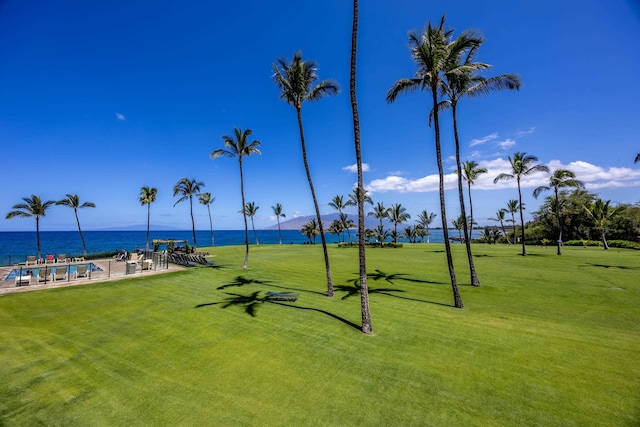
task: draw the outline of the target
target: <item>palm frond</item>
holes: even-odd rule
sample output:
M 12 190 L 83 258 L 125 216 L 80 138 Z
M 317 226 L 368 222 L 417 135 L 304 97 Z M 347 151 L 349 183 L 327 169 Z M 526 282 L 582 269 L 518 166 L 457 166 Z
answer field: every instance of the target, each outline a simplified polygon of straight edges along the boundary
M 404 78 L 395 82 L 391 87 L 387 93 L 386 98 L 387 103 L 393 103 L 396 99 L 399 94 L 414 92 L 423 88 L 423 80 L 415 78 L 412 79 L 408 78 Z
M 504 181 L 514 179 L 515 177 L 513 174 L 501 173 L 494 179 L 494 184 L 500 181 Z
M 314 101 L 319 100 L 326 96 L 338 94 L 340 90 L 338 83 L 331 79 L 327 79 L 329 80 L 324 80 L 319 83 L 307 94 L 306 99 L 309 101 Z

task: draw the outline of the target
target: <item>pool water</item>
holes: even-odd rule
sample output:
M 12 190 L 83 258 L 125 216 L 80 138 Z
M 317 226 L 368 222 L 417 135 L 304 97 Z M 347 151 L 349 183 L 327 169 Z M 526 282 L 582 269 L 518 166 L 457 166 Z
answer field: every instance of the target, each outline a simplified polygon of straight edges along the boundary
M 30 273 L 31 276 L 34 277 L 38 275 L 40 269 L 45 267 L 25 267 L 21 268 L 12 269 L 9 274 L 5 277 L 4 281 L 13 281 L 18 274 L 22 271 L 22 275 L 25 275 Z M 103 271 L 100 267 L 93 263 L 88 263 L 88 269 L 92 272 Z M 77 265 L 67 265 L 69 275 L 77 272 Z M 54 265 L 52 266 L 46 266 L 52 271 L 57 267 L 65 267 L 60 265 L 56 266 Z

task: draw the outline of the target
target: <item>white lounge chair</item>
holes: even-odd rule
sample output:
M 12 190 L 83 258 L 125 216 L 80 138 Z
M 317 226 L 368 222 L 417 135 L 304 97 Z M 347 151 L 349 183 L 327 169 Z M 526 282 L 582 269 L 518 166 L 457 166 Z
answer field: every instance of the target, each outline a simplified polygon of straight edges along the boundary
M 78 265 L 77 268 L 75 272 L 75 277 L 76 279 L 81 278 L 89 278 L 88 265 L 86 264 L 82 265 Z
M 45 267 L 47 266 L 39 268 L 37 276 L 37 281 L 40 282 L 51 281 L 52 279 L 52 272 L 51 267 Z
M 36 256 L 27 256 L 26 265 L 26 266 L 35 265 L 37 264 L 37 261 Z
M 15 275 L 15 285 L 16 287 L 24 285 L 30 285 L 31 279 L 32 278 L 31 274 L 26 274 L 26 272 L 24 272 L 21 276 L 19 273 Z
M 67 267 L 55 267 L 53 271 L 53 281 L 62 280 L 66 280 L 68 276 L 67 271 Z

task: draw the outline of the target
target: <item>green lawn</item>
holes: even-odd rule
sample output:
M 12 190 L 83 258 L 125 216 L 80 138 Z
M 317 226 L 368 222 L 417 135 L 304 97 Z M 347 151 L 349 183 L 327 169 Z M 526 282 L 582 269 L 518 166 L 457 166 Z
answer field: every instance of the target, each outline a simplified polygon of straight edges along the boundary
M 90 285 L 0 296 L 0 425 L 302 425 L 564 425 L 639 425 L 640 417 L 640 251 L 564 247 L 560 258 L 553 248 L 529 247 L 529 257 L 518 256 L 518 246 L 473 245 L 482 288 L 470 287 L 463 245 L 453 247 L 465 310 L 453 309 L 443 244 L 416 244 L 397 249 L 368 249 L 368 263 L 373 337 L 359 333 L 360 299 L 354 284 L 358 269 L 356 248 L 330 249 L 336 296 L 331 300 L 325 297 L 326 285 L 320 245 L 252 246 L 249 270 L 242 271 L 243 247 L 211 248 L 219 268 L 195 268 L 182 272 Z M 266 291 L 299 292 L 296 303 L 264 302 Z

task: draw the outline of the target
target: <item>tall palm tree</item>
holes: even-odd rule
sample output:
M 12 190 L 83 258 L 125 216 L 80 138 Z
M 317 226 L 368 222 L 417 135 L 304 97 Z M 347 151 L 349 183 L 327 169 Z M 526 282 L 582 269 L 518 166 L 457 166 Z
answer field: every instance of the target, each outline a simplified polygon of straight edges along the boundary
M 348 204 L 344 202 L 344 198 L 340 195 L 336 195 L 331 201 L 328 205 L 333 208 L 337 210 L 341 217 L 342 217 L 343 211 L 344 208 L 349 206 Z M 346 228 L 350 242 L 351 243 L 352 242 L 350 233 L 349 228 Z
M 462 166 L 462 178 L 467 182 L 468 190 L 469 205 L 470 215 L 470 223 L 473 224 L 474 223 L 473 216 L 473 211 L 471 193 L 471 187 L 479 176 L 488 172 L 489 171 L 485 168 L 480 167 L 475 161 L 471 160 L 463 163 Z M 471 239 L 471 233 L 466 238 Z
M 519 210 L 521 205 L 520 204 L 517 199 L 510 199 L 507 203 L 507 212 L 511 213 L 511 218 L 510 222 L 512 223 L 513 231 L 513 242 L 515 245 L 516 241 L 516 226 L 515 215 Z
M 279 243 L 281 246 L 282 242 L 280 224 L 280 218 L 286 218 L 286 216 L 283 212 L 283 206 L 279 203 L 277 203 L 276 206 L 272 206 L 272 209 L 276 217 L 278 226 L 279 238 Z
M 91 202 L 85 202 L 81 204 L 80 203 L 78 195 L 67 194 L 65 199 L 56 202 L 56 205 L 62 205 L 67 206 L 73 209 L 82 243 L 83 247 L 83 255 L 87 254 L 86 246 L 84 237 L 81 229 L 77 210 L 81 208 L 95 208 L 95 204 Z
M 448 68 L 447 60 L 451 57 L 455 57 L 456 53 L 451 49 L 464 50 L 470 48 L 462 43 L 450 43 L 452 31 L 444 29 L 444 15 L 438 26 L 433 26 L 429 23 L 427 29 L 421 34 L 414 32 L 409 35 L 409 44 L 412 57 L 418 68 L 413 78 L 406 78 L 396 81 L 387 93 L 386 100 L 390 103 L 394 102 L 399 94 L 421 90 L 427 90 L 431 91 L 436 156 L 439 175 L 439 190 L 442 224 L 447 260 L 454 300 L 454 307 L 463 309 L 463 303 L 458 288 L 448 234 L 448 227 L 444 194 L 444 171 L 442 161 L 438 107 L 438 92 L 442 84 L 442 75 L 445 71 L 454 72 Z
M 378 202 L 374 207 L 372 212 L 370 212 L 366 215 L 369 216 L 379 219 L 380 224 L 378 225 L 383 228 L 383 221 L 384 219 L 389 217 L 389 208 L 385 207 L 383 202 Z
M 429 226 L 433 221 L 437 215 L 434 213 L 429 213 L 425 210 L 423 210 L 418 216 L 418 221 L 417 219 L 418 224 L 423 226 L 425 230 L 425 234 L 427 237 L 427 243 L 431 242 L 430 241 L 429 237 L 430 235 L 429 230 Z
M 259 243 L 254 223 L 254 218 L 260 206 L 256 206 L 254 202 L 248 202 L 245 206 L 245 210 L 246 214 L 251 220 L 252 227 L 254 235 L 256 241 L 256 245 L 259 245 Z
M 276 84 L 281 90 L 280 98 L 293 105 L 296 110 L 304 165 L 316 213 L 323 250 L 326 269 L 327 283 L 327 297 L 333 297 L 334 293 L 329 260 L 321 216 L 308 164 L 303 126 L 301 109 L 304 101 L 316 101 L 339 92 L 339 87 L 334 80 L 325 80 L 318 82 L 317 67 L 313 61 L 304 61 L 300 52 L 295 53 L 291 62 L 284 59 L 278 59 L 276 64 L 273 64 L 274 78 Z
M 466 31 L 454 43 L 466 45 L 468 49 L 450 49 L 452 56 L 447 60 L 448 67 L 444 74 L 445 80 L 442 89 L 448 98 L 444 101 L 452 110 L 458 184 L 458 192 L 462 217 L 466 218 L 462 181 L 463 177 L 460 158 L 460 147 L 457 120 L 457 109 L 458 103 L 462 98 L 479 96 L 493 91 L 505 89 L 520 89 L 520 78 L 514 74 L 506 74 L 490 78 L 485 78 L 473 73 L 492 67 L 489 64 L 474 62 L 474 56 L 483 42 L 483 38 L 476 36 L 472 31 Z M 467 222 L 463 221 L 463 227 L 472 285 L 480 286 L 473 260 L 471 248 L 471 234 L 468 229 Z M 473 224 L 473 219 L 470 189 L 472 182 L 467 180 L 469 188 L 469 199 L 471 215 L 471 224 Z M 486 173 L 486 168 L 482 173 L 479 167 L 479 174 Z
M 201 189 L 205 184 L 194 179 L 181 178 L 173 188 L 173 197 L 180 196 L 180 198 L 174 203 L 174 207 L 179 203 L 189 200 L 190 208 L 190 213 L 192 225 L 192 232 L 194 244 L 193 245 L 193 251 L 195 252 L 197 248 L 197 245 L 195 229 L 195 223 L 193 213 L 193 197 L 199 195 Z
M 506 209 L 499 209 L 496 213 L 496 217 L 494 218 L 488 218 L 488 220 L 499 222 L 503 233 L 505 236 L 509 245 L 511 243 L 504 227 L 505 215 L 507 211 Z
M 252 134 L 252 130 L 248 129 L 243 132 L 241 128 L 234 128 L 234 136 L 226 135 L 222 137 L 226 149 L 218 149 L 213 151 L 210 155 L 211 160 L 222 156 L 227 157 L 234 157 L 238 158 L 240 174 L 240 181 L 242 205 L 242 209 L 245 231 L 245 258 L 242 269 L 246 269 L 248 265 L 249 254 L 248 233 L 248 227 L 245 209 L 244 183 L 243 176 L 243 157 L 253 154 L 262 154 L 258 148 L 262 143 L 256 140 L 249 142 L 248 137 Z
M 397 243 L 398 234 L 397 229 L 398 224 L 404 223 L 410 219 L 410 214 L 407 213 L 405 208 L 400 204 L 393 204 L 388 210 L 388 217 L 390 221 L 394 224 L 394 231 L 395 235 L 394 239 L 394 243 Z
M 566 169 L 558 169 L 553 172 L 549 181 L 549 185 L 537 187 L 534 191 L 533 194 L 536 199 L 543 192 L 553 189 L 554 193 L 554 198 L 552 202 L 553 209 L 555 213 L 558 230 L 557 249 L 557 255 L 561 255 L 562 236 L 561 207 L 562 202 L 559 197 L 559 190 L 562 188 L 583 188 L 584 184 L 579 180 L 575 179 L 575 173 Z
M 609 248 L 605 234 L 606 229 L 611 218 L 616 212 L 617 208 L 610 207 L 610 200 L 604 201 L 599 198 L 589 207 L 585 206 L 585 210 L 590 217 L 594 220 L 597 229 L 600 231 L 601 239 L 603 243 L 603 249 L 608 250 Z
M 35 217 L 36 223 L 37 251 L 37 258 L 41 260 L 41 249 L 39 229 L 39 222 L 41 217 L 45 216 L 47 209 L 57 202 L 50 200 L 43 203 L 40 197 L 32 194 L 32 196 L 23 198 L 24 203 L 17 204 L 12 207 L 13 211 L 11 211 L 6 215 L 6 219 L 10 219 L 16 217 L 21 217 L 25 218 L 30 217 Z
M 212 226 L 212 218 L 210 208 L 211 204 L 215 201 L 215 197 L 211 197 L 211 194 L 207 192 L 200 194 L 198 198 L 199 203 L 204 205 L 207 207 L 210 226 L 211 243 L 212 247 L 215 246 L 213 229 Z
M 147 205 L 148 209 L 147 222 L 146 238 L 146 242 L 145 246 L 147 250 L 149 247 L 149 242 L 150 220 L 150 205 L 156 200 L 157 194 L 157 188 L 153 187 L 143 186 L 140 191 L 139 200 L 142 206 Z
M 360 133 L 360 125 L 356 94 L 356 83 L 357 31 L 359 15 L 358 10 L 358 0 L 354 0 L 353 5 L 352 35 L 351 40 L 350 71 L 350 99 L 352 108 L 352 112 L 354 133 L 354 141 L 358 179 L 357 180 L 358 200 L 358 231 L 359 253 L 359 274 L 361 293 L 361 315 L 362 325 L 361 329 L 363 333 L 368 334 L 373 333 L 370 316 L 365 251 L 365 221 L 364 214 L 365 192 L 363 182 L 363 165 L 361 152 Z
M 539 172 L 549 172 L 549 168 L 545 165 L 537 164 L 538 158 L 532 155 L 528 155 L 523 152 L 515 152 L 513 158 L 509 156 L 509 161 L 511 165 L 511 173 L 501 173 L 494 179 L 494 183 L 505 180 L 509 180 L 516 179 L 519 198 L 519 209 L 521 222 L 522 256 L 526 256 L 524 223 L 523 214 L 523 207 L 521 189 L 521 180 L 523 176 L 527 176 Z

